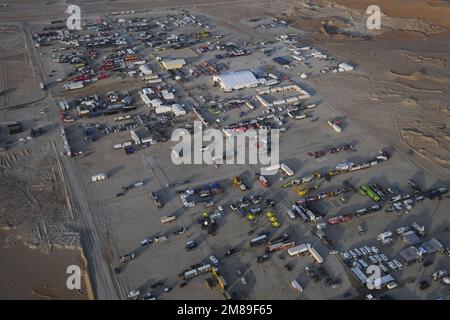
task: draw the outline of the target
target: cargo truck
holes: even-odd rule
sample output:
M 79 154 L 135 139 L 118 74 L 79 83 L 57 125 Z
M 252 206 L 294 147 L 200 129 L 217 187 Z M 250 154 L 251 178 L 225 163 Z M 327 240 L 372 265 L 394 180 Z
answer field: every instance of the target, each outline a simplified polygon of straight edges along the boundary
M 294 174 L 294 172 L 290 167 L 283 163 L 280 167 L 283 173 L 288 176 L 293 176 Z
M 291 241 L 292 242 L 280 242 L 273 244 L 268 245 L 265 250 L 266 253 L 271 253 L 276 251 L 285 250 L 291 248 L 295 246 L 295 242 Z
M 100 174 L 93 175 L 91 178 L 92 181 L 94 182 L 107 179 L 107 177 L 108 177 L 106 173 L 98 173 Z
M 250 240 L 250 246 L 253 247 L 258 245 L 265 244 L 267 241 L 267 235 L 264 234 L 264 235 L 259 236 Z
M 126 254 L 124 255 L 119 257 L 119 262 L 122 263 L 127 262 L 131 260 L 136 258 L 134 253 L 130 253 L 132 254 Z
M 291 257 L 294 256 L 301 254 L 307 251 L 308 251 L 309 245 L 310 244 L 303 244 L 296 246 L 292 248 L 288 249 L 288 253 Z
M 169 215 L 167 216 L 162 216 L 160 220 L 162 224 L 168 223 L 173 221 L 176 220 L 176 216 L 174 215 Z
M 378 235 L 377 238 L 378 241 L 383 241 L 387 239 L 388 238 L 392 237 L 392 235 L 393 235 L 391 231 L 386 231 L 388 232 L 384 232 Z
M 238 176 L 234 176 L 233 179 L 233 184 L 238 187 L 241 191 L 246 191 L 247 189 L 244 183 L 242 183 L 242 182 Z
M 291 283 L 291 285 L 294 289 L 300 293 L 304 290 L 303 289 L 297 281 L 298 280 L 293 280 Z
M 157 207 L 157 208 L 161 208 L 162 206 L 162 204 L 160 200 L 159 199 L 158 195 L 154 192 L 150 192 L 150 196 L 154 202 Z
M 373 200 L 376 201 L 380 201 L 381 199 L 379 195 L 372 190 L 369 186 L 365 185 L 364 185 L 360 187 L 361 194 L 362 193 L 368 196 Z
M 339 121 L 335 120 L 329 120 L 328 123 L 336 132 L 340 133 L 342 132 L 341 123 Z
M 260 175 L 258 179 L 258 180 L 261 184 L 263 186 L 266 188 L 270 187 L 269 186 L 269 183 L 267 179 L 264 176 Z

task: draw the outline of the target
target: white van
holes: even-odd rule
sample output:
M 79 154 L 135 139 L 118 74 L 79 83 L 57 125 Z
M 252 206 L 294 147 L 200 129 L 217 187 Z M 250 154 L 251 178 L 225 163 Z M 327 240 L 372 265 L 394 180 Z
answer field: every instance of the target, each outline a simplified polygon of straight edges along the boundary
M 100 174 L 93 175 L 91 178 L 92 181 L 94 182 L 107 179 L 107 177 L 108 177 L 106 173 L 98 173 Z
M 388 284 L 387 283 L 387 288 L 390 290 L 399 286 L 398 285 L 396 282 L 392 282 Z

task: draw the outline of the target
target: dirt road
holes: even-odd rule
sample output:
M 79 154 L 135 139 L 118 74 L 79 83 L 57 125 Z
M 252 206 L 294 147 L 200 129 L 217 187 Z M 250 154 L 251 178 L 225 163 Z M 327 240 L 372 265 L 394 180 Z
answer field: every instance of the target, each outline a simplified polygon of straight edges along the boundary
M 64 173 L 65 182 L 68 187 L 71 197 L 70 201 L 76 220 L 79 224 L 81 240 L 82 245 L 88 261 L 88 269 L 96 299 L 103 300 L 117 300 L 118 296 L 111 275 L 112 271 L 107 261 L 108 260 L 106 255 L 107 251 L 105 247 L 106 243 L 106 234 L 102 232 L 101 228 L 102 222 L 100 217 L 102 213 L 95 210 L 86 200 L 86 191 L 82 185 L 78 180 L 79 176 L 76 169 L 76 163 L 71 159 L 67 158 L 63 158 L 60 162 Z

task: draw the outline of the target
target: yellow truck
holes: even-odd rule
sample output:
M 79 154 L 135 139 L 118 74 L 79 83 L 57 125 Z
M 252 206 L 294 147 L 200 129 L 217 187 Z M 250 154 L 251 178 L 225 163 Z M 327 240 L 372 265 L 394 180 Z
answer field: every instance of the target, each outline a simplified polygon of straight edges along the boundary
M 242 183 L 242 182 L 238 176 L 234 176 L 233 179 L 233 184 L 237 187 L 242 191 L 246 191 L 247 189 L 244 183 Z

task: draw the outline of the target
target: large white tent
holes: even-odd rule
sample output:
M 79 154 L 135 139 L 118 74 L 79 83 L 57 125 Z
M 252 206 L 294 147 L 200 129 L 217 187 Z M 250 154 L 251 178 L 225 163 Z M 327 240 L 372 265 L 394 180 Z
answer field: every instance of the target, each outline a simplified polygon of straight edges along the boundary
M 258 81 L 252 72 L 248 71 L 239 71 L 237 72 L 227 73 L 216 76 L 213 76 L 213 81 L 219 83 L 222 88 L 226 91 L 238 90 L 244 88 L 255 87 L 259 84 Z

